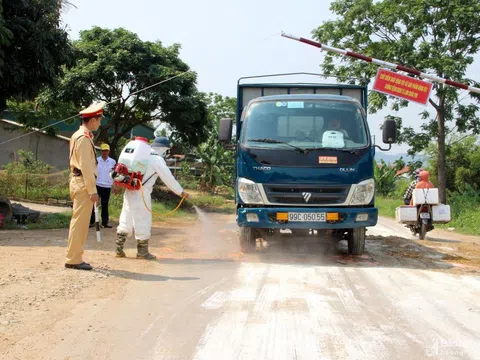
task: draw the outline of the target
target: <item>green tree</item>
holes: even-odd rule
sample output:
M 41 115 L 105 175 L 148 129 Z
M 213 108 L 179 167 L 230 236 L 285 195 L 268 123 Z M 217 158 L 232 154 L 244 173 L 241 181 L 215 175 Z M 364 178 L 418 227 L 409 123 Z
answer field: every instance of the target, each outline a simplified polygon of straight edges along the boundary
M 63 119 L 69 117 L 78 111 L 72 103 L 66 103 L 58 102 L 49 106 L 38 106 L 41 101 L 41 97 L 37 97 L 37 102 L 31 101 L 25 101 L 21 102 L 12 99 L 7 101 L 7 107 L 11 114 L 14 115 L 16 121 L 22 123 L 26 129 L 39 128 L 43 128 L 51 119 Z M 50 135 L 54 135 L 57 133 L 57 129 L 53 126 L 45 129 L 45 132 Z
M 122 28 L 112 30 L 95 27 L 90 30 L 81 32 L 79 40 L 74 43 L 76 54 L 76 63 L 64 76 L 57 87 L 48 90 L 42 95 L 47 107 L 59 101 L 74 103 L 78 108 L 88 106 L 92 101 L 101 100 L 108 102 L 105 113 L 112 118 L 108 123 L 100 128 L 96 137 L 97 141 L 108 141 L 114 150 L 120 140 L 134 127 L 140 124 L 147 124 L 159 120 L 169 124 L 175 136 L 191 144 L 197 145 L 208 137 L 210 127 L 207 116 L 207 107 L 201 94 L 196 89 L 196 73 L 189 72 L 144 91 L 139 91 L 172 77 L 191 70 L 179 57 L 180 45 L 176 44 L 165 48 L 160 41 L 152 42 L 144 42 L 135 34 Z M 113 134 L 109 139 L 109 132 Z
M 450 137 L 446 147 L 446 172 L 447 182 L 453 185 L 448 189 L 462 193 L 466 190 L 468 184 L 475 190 L 480 190 L 480 147 L 477 136 L 461 136 L 458 135 Z M 438 151 L 436 144 L 432 143 L 425 151 L 429 158 L 428 164 L 432 176 L 435 177 L 437 173 Z
M 204 172 L 201 178 L 201 184 L 204 189 L 208 191 L 214 191 L 216 186 L 221 185 L 231 186 L 233 182 L 234 170 L 234 153 L 230 150 L 225 149 L 218 141 L 218 126 L 220 118 L 234 118 L 236 111 L 236 98 L 226 97 L 216 93 L 204 94 L 205 100 L 207 104 L 208 116 L 209 121 L 213 128 L 207 141 L 200 145 L 196 151 L 202 161 Z
M 339 18 L 324 23 L 314 31 L 314 37 L 323 43 L 343 48 L 348 48 L 363 54 L 421 70 L 443 78 L 448 78 L 478 86 L 474 81 L 465 78 L 465 73 L 480 45 L 480 23 L 478 15 L 480 11 L 480 2 L 468 0 L 427 0 L 423 1 L 411 0 L 335 0 L 329 9 Z M 462 104 L 459 100 L 459 92 L 456 88 L 435 83 L 433 89 L 434 99 L 430 99 L 433 115 L 428 111 L 424 111 L 421 115 L 423 122 L 420 133 L 416 133 L 412 128 L 405 128 L 399 138 L 400 142 L 407 142 L 411 147 L 410 154 L 416 153 L 426 148 L 432 139 L 436 139 L 438 146 L 438 182 L 440 190 L 440 201 L 445 202 L 447 184 L 445 155 L 445 136 L 454 129 L 459 132 L 471 131 L 476 134 L 480 134 L 480 121 L 478 117 L 478 106 L 474 103 Z M 325 74 L 338 76 L 341 81 L 368 83 L 376 74 L 378 66 L 346 57 L 340 59 L 342 64 L 335 63 L 334 58 L 338 56 L 327 52 L 322 66 Z M 406 101 L 372 92 L 369 98 L 369 112 L 374 113 L 388 105 L 389 100 L 393 101 L 392 109 L 397 110 L 408 105 Z M 470 95 L 478 100 L 478 96 L 472 93 Z
M 14 97 L 18 99 L 33 99 L 43 87 L 55 83 L 57 77 L 63 73 L 64 65 L 71 65 L 74 57 L 73 48 L 66 31 L 61 25 L 60 17 L 61 9 L 68 5 L 68 1 L 50 0 L 4 0 L 0 5 L 0 111 L 4 110 L 8 99 Z
M 236 98 L 220 95 L 222 94 L 215 93 L 209 92 L 211 93 L 201 93 L 201 97 L 207 105 L 208 120 L 209 128 L 213 131 L 218 131 L 219 122 L 221 118 L 235 118 L 236 110 Z M 187 144 L 177 137 L 173 136 L 172 139 L 176 146 L 179 146 L 185 152 L 191 152 L 195 150 L 195 146 L 190 145 L 192 144 Z M 213 141 L 210 136 L 208 141 Z
M 200 145 L 197 149 L 197 153 L 202 161 L 204 171 L 201 176 L 201 187 L 207 191 L 214 192 L 216 186 L 223 185 L 231 185 L 231 181 L 233 174 L 233 164 L 234 156 L 233 152 L 224 148 L 218 141 L 218 135 L 215 129 L 211 133 L 207 141 Z
M 236 114 L 236 110 L 237 102 L 236 98 L 225 96 L 225 97 L 220 94 L 209 92 L 211 93 L 205 94 L 206 98 L 206 102 L 208 105 L 208 113 L 210 121 L 218 126 L 218 124 L 221 118 L 230 118 L 234 119 Z

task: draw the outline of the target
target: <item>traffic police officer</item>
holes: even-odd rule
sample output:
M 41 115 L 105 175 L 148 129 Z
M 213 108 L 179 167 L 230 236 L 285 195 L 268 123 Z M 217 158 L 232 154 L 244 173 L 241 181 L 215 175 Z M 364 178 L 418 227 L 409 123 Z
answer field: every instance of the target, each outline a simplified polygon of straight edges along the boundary
M 96 131 L 100 126 L 103 115 L 103 110 L 105 102 L 92 105 L 80 112 L 81 120 L 81 125 L 78 131 L 73 134 L 70 140 L 70 166 L 71 172 L 70 187 L 70 196 L 73 202 L 73 213 L 69 228 L 68 245 L 65 267 L 68 268 L 84 270 L 92 270 L 90 264 L 84 262 L 82 257 L 89 227 L 89 222 L 94 203 L 99 199 L 96 186 L 97 168 L 97 161 L 96 157 L 92 131 Z

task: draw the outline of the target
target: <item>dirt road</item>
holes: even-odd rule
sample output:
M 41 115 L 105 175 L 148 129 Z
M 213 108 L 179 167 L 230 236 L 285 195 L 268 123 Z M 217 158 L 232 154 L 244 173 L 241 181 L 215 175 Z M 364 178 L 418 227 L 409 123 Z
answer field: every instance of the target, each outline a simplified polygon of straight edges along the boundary
M 161 223 L 154 230 L 152 249 L 159 261 L 150 262 L 133 259 L 135 251 L 132 239 L 128 242 L 127 259 L 114 259 L 114 229 L 103 229 L 103 244 L 98 244 L 91 230 L 85 257 L 96 268 L 92 273 L 63 269 L 67 231 L 0 231 L 0 359 L 269 359 L 480 359 L 480 296 L 479 239 L 440 231 L 433 231 L 427 241 L 414 240 L 405 229 L 390 220 L 382 219 L 377 227 L 369 230 L 365 256 L 355 258 L 346 255 L 346 243 L 334 244 L 316 235 L 297 239 L 288 234 L 259 243 L 255 254 L 241 254 L 237 242 L 237 229 L 232 216 L 207 215 L 202 223 Z

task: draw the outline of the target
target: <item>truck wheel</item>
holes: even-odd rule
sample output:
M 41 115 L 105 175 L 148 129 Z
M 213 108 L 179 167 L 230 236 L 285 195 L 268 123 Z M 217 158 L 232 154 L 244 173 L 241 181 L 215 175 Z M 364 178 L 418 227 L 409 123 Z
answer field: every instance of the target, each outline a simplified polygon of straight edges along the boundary
M 348 244 L 348 250 L 349 254 L 356 255 L 361 255 L 364 253 L 365 245 L 365 237 L 366 229 L 364 228 L 354 228 L 349 231 Z
M 240 244 L 242 252 L 246 253 L 254 251 L 256 247 L 256 241 L 257 233 L 256 229 L 248 227 L 240 227 Z

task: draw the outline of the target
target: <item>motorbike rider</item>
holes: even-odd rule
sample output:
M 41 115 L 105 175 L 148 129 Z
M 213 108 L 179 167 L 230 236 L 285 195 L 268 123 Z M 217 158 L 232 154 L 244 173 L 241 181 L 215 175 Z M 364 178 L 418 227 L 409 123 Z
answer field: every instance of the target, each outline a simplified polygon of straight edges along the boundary
M 410 200 L 408 204 L 405 205 L 413 205 L 413 201 L 412 194 L 414 189 L 429 189 L 434 188 L 434 184 L 430 182 L 429 177 L 430 176 L 429 172 L 422 169 L 416 169 L 422 171 L 416 171 L 417 175 L 416 180 L 412 182 L 409 188 L 414 184 L 414 188 L 411 189 L 410 194 Z M 411 224 L 406 226 L 412 231 L 413 235 L 419 232 L 418 224 Z M 427 227 L 427 231 L 430 231 L 434 229 L 434 226 L 429 222 Z
M 184 197 L 188 197 L 188 195 L 174 177 L 163 158 L 165 154 L 170 148 L 170 143 L 168 139 L 164 137 L 157 137 L 151 145 L 152 149 L 149 159 L 148 167 L 142 182 L 142 188 L 139 190 L 125 190 L 123 204 L 118 227 L 117 226 L 116 257 L 124 257 L 126 256 L 123 250 L 126 239 L 135 231 L 135 237 L 137 241 L 137 258 L 152 260 L 157 257 L 148 251 L 148 245 L 151 234 L 152 215 L 149 209 L 151 209 L 151 194 L 153 186 L 159 177 L 169 189 L 179 196 Z
M 420 171 L 418 177 L 418 181 L 415 186 L 415 189 L 427 189 L 434 188 L 433 182 L 432 184 L 429 179 L 430 175 L 428 171 L 422 170 L 424 171 Z M 410 201 L 410 205 L 413 205 L 413 197 Z
M 419 168 L 414 171 L 414 179 L 410 184 L 405 193 L 404 198 L 404 204 L 409 206 L 412 199 L 413 191 L 414 190 L 416 185 L 419 180 L 419 175 L 421 171 L 425 171 L 424 170 L 423 168 Z

